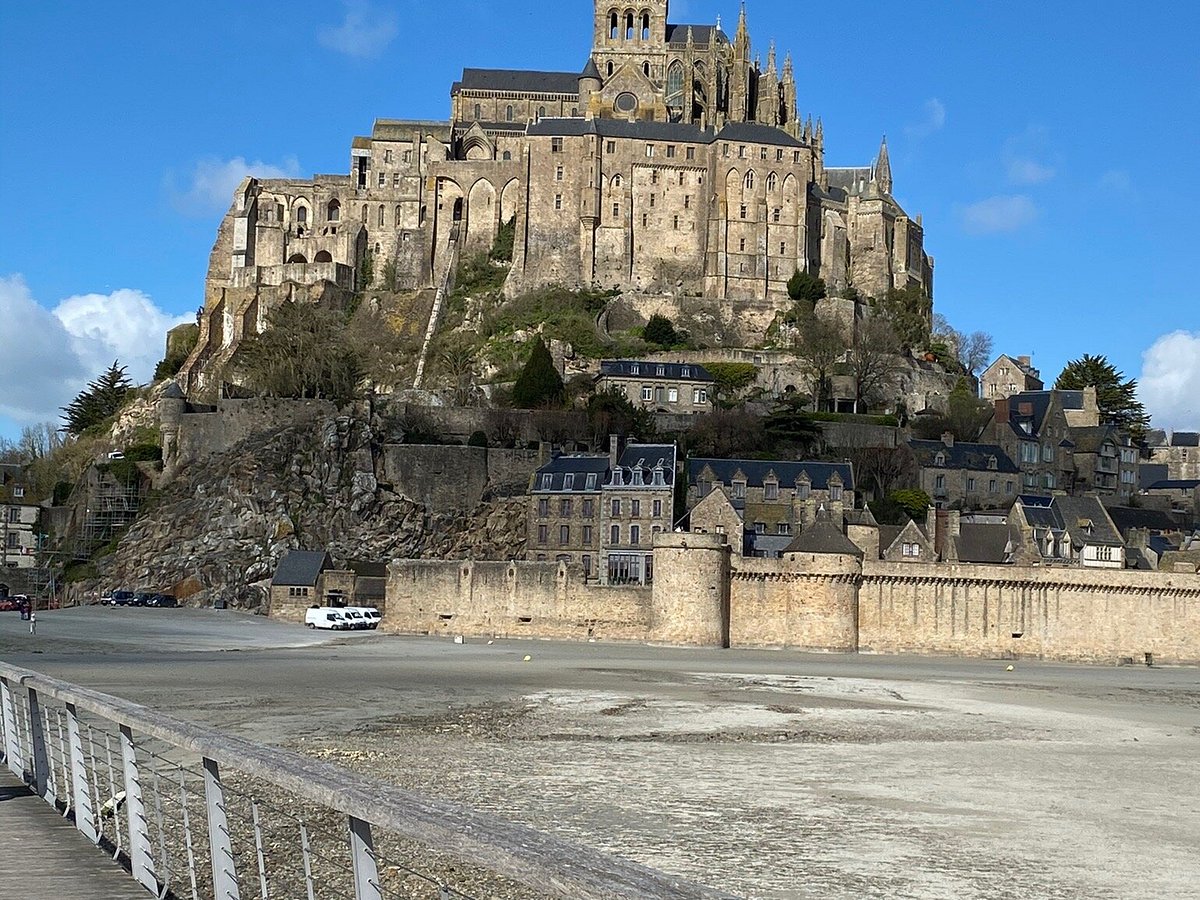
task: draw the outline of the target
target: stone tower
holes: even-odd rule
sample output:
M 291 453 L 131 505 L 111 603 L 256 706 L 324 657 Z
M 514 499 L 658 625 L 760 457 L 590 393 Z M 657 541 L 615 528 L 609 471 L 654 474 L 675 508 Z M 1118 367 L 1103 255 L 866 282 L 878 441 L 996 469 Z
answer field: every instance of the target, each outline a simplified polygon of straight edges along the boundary
M 625 63 L 636 63 L 639 67 L 652 59 L 652 69 L 661 67 L 661 59 L 666 50 L 669 0 L 643 0 L 635 11 L 623 5 L 618 5 L 611 0 L 595 0 L 593 55 L 601 72 L 607 72 L 609 62 L 616 71 Z
M 893 189 L 893 180 L 887 144 L 885 135 L 883 139 L 875 167 L 875 181 L 882 193 L 890 195 Z

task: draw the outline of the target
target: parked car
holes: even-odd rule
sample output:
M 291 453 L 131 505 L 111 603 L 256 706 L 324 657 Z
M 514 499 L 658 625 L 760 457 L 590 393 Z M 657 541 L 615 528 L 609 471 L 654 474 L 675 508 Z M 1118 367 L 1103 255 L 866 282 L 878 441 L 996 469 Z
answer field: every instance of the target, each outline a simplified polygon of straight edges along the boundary
M 343 611 L 327 607 L 312 607 L 306 611 L 305 623 L 310 629 L 329 630 L 348 630 L 352 627 L 342 615 Z
M 147 607 L 151 605 L 151 601 L 156 595 L 150 592 L 139 591 L 135 593 L 134 598 L 130 605 L 138 607 Z
M 0 611 L 16 611 L 19 607 L 14 598 L 4 598 L 0 600 Z
M 179 601 L 173 595 L 159 593 L 152 595 L 146 605 L 152 608 L 179 608 Z
M 125 590 L 113 590 L 103 595 L 100 601 L 102 605 L 117 606 L 126 606 L 133 605 L 136 596 L 134 592 Z
M 374 630 L 378 628 L 381 621 L 382 616 L 379 610 L 374 607 L 358 607 L 357 609 L 361 612 L 367 622 L 370 629 Z
M 350 628 L 354 630 L 367 630 L 370 626 L 368 621 L 360 610 L 356 608 L 343 608 L 340 611 L 349 624 Z

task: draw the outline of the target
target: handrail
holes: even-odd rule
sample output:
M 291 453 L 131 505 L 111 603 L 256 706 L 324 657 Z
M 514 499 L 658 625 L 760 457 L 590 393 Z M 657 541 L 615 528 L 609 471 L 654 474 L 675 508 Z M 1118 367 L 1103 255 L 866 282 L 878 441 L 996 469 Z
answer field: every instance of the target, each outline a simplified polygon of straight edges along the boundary
M 363 778 L 339 767 L 288 751 L 225 734 L 211 727 L 177 719 L 146 707 L 0 661 L 0 677 L 47 697 L 51 697 L 138 732 L 199 755 L 220 765 L 260 779 L 301 798 L 433 848 L 441 853 L 552 895 L 581 900 L 615 900 L 619 898 L 652 898 L 656 900 L 715 900 L 735 897 L 588 848 L 560 840 L 526 826 L 510 823 L 455 803 L 436 800 L 400 788 Z

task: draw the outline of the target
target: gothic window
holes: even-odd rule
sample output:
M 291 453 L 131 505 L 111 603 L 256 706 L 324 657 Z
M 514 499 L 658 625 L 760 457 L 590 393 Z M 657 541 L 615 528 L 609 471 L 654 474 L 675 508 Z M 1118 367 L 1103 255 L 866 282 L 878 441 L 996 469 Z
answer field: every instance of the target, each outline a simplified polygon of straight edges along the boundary
M 744 188 L 747 190 L 754 190 L 755 186 L 755 176 L 753 171 L 751 171 L 746 173 L 744 180 Z
M 340 220 L 340 203 L 335 199 L 330 201 L 327 208 L 327 219 L 331 222 L 336 222 Z
M 677 61 L 669 68 L 667 76 L 666 100 L 667 106 L 676 107 L 683 106 L 683 87 L 684 71 L 682 63 Z
M 538 107 L 538 115 L 539 119 L 546 117 L 546 107 L 543 105 Z
M 614 189 L 621 189 L 623 184 L 622 176 L 618 174 L 614 177 L 612 181 L 612 185 Z
M 514 122 L 514 108 L 511 104 L 506 107 L 506 122 Z
M 477 122 L 481 120 L 481 104 L 474 104 L 474 117 Z
M 767 184 L 767 189 L 772 192 L 776 191 L 778 187 L 778 178 L 775 173 L 771 173 L 768 177 Z
M 512 155 L 511 151 L 504 151 L 502 155 L 502 161 L 512 161 Z
M 308 208 L 302 205 L 297 208 L 296 215 L 297 222 L 301 224 L 306 224 L 308 220 Z
M 619 36 L 619 18 L 618 14 L 615 10 L 610 13 L 609 20 L 609 34 L 610 40 L 616 41 Z

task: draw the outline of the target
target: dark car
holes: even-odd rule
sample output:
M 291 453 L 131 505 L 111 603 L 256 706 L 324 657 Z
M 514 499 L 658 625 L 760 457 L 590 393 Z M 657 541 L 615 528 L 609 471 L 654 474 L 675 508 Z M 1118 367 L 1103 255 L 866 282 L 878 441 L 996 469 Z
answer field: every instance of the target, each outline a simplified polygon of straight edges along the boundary
M 146 605 L 152 608 L 179 608 L 179 601 L 172 595 L 159 593 L 152 595 Z
M 136 595 L 132 591 L 120 590 L 113 590 L 108 601 L 110 606 L 127 606 L 134 605 Z
M 130 605 L 138 607 L 147 607 L 151 605 L 151 601 L 155 594 L 148 592 L 137 592 L 134 596 L 132 603 Z

